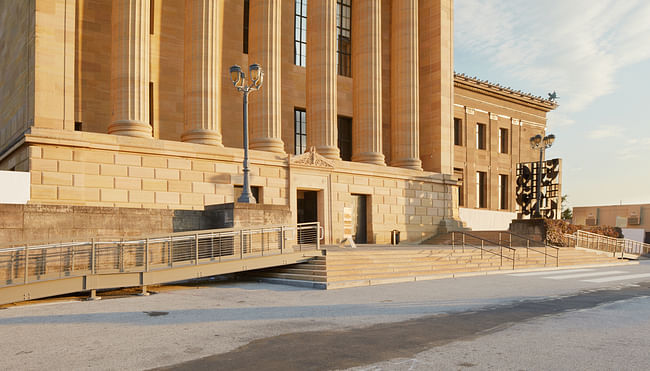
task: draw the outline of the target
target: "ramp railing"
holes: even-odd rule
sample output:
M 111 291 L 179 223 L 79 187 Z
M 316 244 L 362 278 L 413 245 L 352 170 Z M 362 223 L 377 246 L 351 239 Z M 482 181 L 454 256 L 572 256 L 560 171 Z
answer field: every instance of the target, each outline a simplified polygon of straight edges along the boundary
M 646 255 L 650 253 L 650 244 L 624 238 L 618 238 L 606 236 L 585 231 L 580 230 L 572 234 L 568 234 L 565 236 L 569 242 L 567 242 L 573 246 L 603 251 L 612 253 L 612 256 L 617 257 L 624 258 L 625 254 L 636 255 Z
M 320 249 L 320 240 L 323 234 L 318 222 L 279 226 L 268 226 L 256 228 L 222 229 L 196 231 L 129 239 L 110 239 L 99 238 L 83 241 L 46 244 L 34 244 L 4 248 L 0 248 L 0 287 L 25 284 L 40 281 L 99 274 L 141 272 L 145 272 L 176 267 L 245 259 L 249 258 Z
M 515 270 L 516 249 L 482 238 L 466 232 L 458 231 L 453 231 L 451 234 L 451 244 L 453 251 L 458 247 L 464 252 L 466 247 L 480 250 L 481 259 L 483 259 L 485 255 L 490 256 L 488 255 L 498 256 L 500 259 L 500 266 L 504 267 L 504 259 L 512 261 L 512 269 Z

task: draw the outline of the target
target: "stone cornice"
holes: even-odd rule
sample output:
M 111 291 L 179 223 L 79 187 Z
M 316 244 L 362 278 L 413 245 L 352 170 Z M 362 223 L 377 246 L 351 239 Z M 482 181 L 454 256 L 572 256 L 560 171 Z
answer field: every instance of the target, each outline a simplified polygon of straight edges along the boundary
M 538 109 L 548 112 L 557 108 L 558 106 L 557 102 L 551 101 L 547 99 L 524 92 L 520 91 L 516 91 L 508 87 L 505 87 L 498 84 L 492 83 L 486 80 L 481 80 L 475 77 L 470 77 L 464 74 L 455 73 L 454 78 L 454 86 L 477 92 L 515 103 L 526 105 Z

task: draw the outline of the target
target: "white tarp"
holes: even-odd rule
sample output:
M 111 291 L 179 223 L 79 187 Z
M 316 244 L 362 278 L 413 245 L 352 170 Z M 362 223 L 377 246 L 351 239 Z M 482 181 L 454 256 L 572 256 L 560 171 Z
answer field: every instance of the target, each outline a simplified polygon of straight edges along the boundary
M 622 228 L 622 232 L 624 236 L 624 238 L 632 240 L 639 242 L 644 242 L 645 235 L 645 231 L 646 230 L 642 229 Z
M 516 219 L 516 212 L 507 212 L 488 210 L 459 208 L 459 216 L 461 220 L 465 222 L 466 226 L 477 231 L 485 231 L 490 230 L 503 231 L 508 230 L 510 224 L 513 219 Z
M 30 199 L 30 172 L 10 171 L 0 171 L 0 203 L 9 204 L 26 204 Z

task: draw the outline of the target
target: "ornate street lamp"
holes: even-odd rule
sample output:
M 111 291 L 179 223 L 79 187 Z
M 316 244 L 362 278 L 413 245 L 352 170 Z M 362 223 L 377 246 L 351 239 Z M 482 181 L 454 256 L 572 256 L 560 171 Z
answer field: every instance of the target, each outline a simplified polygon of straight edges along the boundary
M 248 94 L 253 91 L 261 89 L 263 79 L 263 70 L 259 64 L 251 64 L 249 68 L 250 83 L 246 81 L 246 77 L 240 66 L 236 65 L 230 67 L 230 73 L 232 81 L 237 90 L 243 93 L 243 141 L 244 149 L 243 172 L 244 177 L 243 182 L 243 190 L 236 202 L 243 203 L 257 203 L 251 191 L 249 180 L 249 173 L 250 171 L 248 166 L 249 162 L 248 157 L 249 144 L 248 135 Z
M 539 149 L 540 155 L 538 166 L 537 176 L 536 183 L 536 199 L 535 212 L 534 217 L 540 218 L 541 216 L 540 208 L 541 200 L 541 179 L 543 175 L 542 169 L 543 165 L 543 160 L 546 149 L 550 148 L 553 144 L 555 139 L 555 135 L 551 134 L 542 138 L 543 137 L 539 134 L 530 138 L 531 149 Z

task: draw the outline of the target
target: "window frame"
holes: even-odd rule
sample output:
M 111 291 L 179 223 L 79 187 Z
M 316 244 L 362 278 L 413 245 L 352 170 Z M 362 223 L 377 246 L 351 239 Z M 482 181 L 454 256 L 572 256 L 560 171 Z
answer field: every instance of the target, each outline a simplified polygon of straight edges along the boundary
M 352 139 L 352 130 L 353 120 L 351 117 L 343 116 L 338 116 L 337 121 L 338 139 L 337 143 L 339 150 L 341 159 L 344 161 L 352 161 L 352 150 L 353 146 Z M 342 130 L 342 125 L 346 125 L 346 130 Z M 347 146 L 345 149 L 341 143 L 345 143 Z
M 478 150 L 487 150 L 487 125 L 482 123 L 477 123 L 476 126 L 476 146 Z
M 462 135 L 463 129 L 463 120 L 460 118 L 454 118 L 454 145 L 459 146 L 463 146 L 463 139 Z
M 306 67 L 307 43 L 307 0 L 295 0 L 294 3 L 294 65 L 302 67 Z
M 509 178 L 507 174 L 498 174 L 498 189 L 499 201 L 498 205 L 500 210 L 509 210 Z
M 487 185 L 487 172 L 481 171 L 476 171 L 476 209 L 484 209 L 488 208 L 488 203 L 487 196 L 488 198 Z
M 509 144 L 509 130 L 506 128 L 499 128 L 498 136 L 499 144 L 498 152 L 502 154 L 508 154 L 509 152 L 509 148 L 508 150 Z
M 306 119 L 306 110 L 299 108 L 294 108 L 294 152 L 297 156 L 306 152 L 307 146 L 307 132 L 306 128 L 307 124 Z
M 349 77 L 352 75 L 351 41 L 351 22 L 352 4 L 351 0 L 337 0 L 336 24 L 337 34 L 337 71 L 338 75 Z

